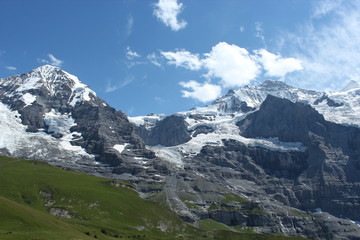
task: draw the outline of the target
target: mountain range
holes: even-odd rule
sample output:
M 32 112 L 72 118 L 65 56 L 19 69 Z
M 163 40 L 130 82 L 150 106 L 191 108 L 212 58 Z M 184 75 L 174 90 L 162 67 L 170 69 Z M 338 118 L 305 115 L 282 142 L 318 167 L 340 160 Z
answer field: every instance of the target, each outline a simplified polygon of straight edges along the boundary
M 248 86 L 230 91 L 210 105 L 168 115 L 152 115 L 137 117 L 127 117 L 124 113 L 113 108 L 76 77 L 59 68 L 45 65 L 24 74 L 0 79 L 0 155 L 46 161 L 53 165 L 94 175 L 127 181 L 134 184 L 141 197 L 165 203 L 180 217 L 196 227 L 202 219 L 210 219 L 227 225 L 251 228 L 258 233 L 279 233 L 291 236 L 301 236 L 316 239 L 360 239 L 360 227 L 357 223 L 360 219 L 360 142 L 360 84 L 351 81 L 341 92 L 322 92 L 292 87 L 281 81 L 267 81 L 257 86 Z

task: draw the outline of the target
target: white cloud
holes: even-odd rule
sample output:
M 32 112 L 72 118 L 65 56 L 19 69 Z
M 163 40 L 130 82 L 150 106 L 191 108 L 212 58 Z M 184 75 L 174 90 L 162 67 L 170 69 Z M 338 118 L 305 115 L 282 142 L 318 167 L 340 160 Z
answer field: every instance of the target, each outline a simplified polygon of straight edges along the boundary
M 235 45 L 229 44 L 225 42 L 221 42 L 212 48 L 210 53 L 205 54 L 204 65 L 208 72 L 205 76 L 212 78 L 221 78 L 221 83 L 225 88 L 232 87 L 238 87 L 249 83 L 258 76 L 260 70 L 258 65 L 254 57 L 250 55 L 248 51 Z
M 320 18 L 326 15 L 335 10 L 342 4 L 343 0 L 324 0 L 322 1 L 314 2 L 313 17 L 318 18 Z
M 162 98 L 160 97 L 154 97 L 154 100 L 158 103 L 162 103 L 166 101 Z
M 192 70 L 200 70 L 202 66 L 202 62 L 199 58 L 199 54 L 193 54 L 187 51 L 183 50 L 179 51 L 173 52 L 161 52 L 162 55 L 168 60 L 168 64 L 171 64 L 176 66 L 177 67 L 181 66 L 182 67 Z
M 161 67 L 161 64 L 159 60 L 160 60 L 158 56 L 154 53 L 150 53 L 152 54 L 148 54 L 147 57 L 148 61 L 153 64 L 159 67 Z
M 271 53 L 264 49 L 254 51 L 259 55 L 258 61 L 262 64 L 267 76 L 274 77 L 283 77 L 288 73 L 295 71 L 302 70 L 303 68 L 300 60 L 293 58 L 283 58 L 278 53 L 278 55 Z
M 246 49 L 224 42 L 220 42 L 212 48 L 212 49 L 209 53 L 205 53 L 203 58 L 200 58 L 198 54 L 194 54 L 184 50 L 173 52 L 160 52 L 168 60 L 168 64 L 183 67 L 187 69 L 197 71 L 202 69 L 207 72 L 204 76 L 210 79 L 219 79 L 222 86 L 226 88 L 231 87 L 238 87 L 249 83 L 258 76 L 260 70 L 255 57 L 250 54 Z
M 129 15 L 127 19 L 126 25 L 125 27 L 125 31 L 126 37 L 128 37 L 132 34 L 134 22 L 134 19 L 132 15 Z
M 63 61 L 59 59 L 58 59 L 52 54 L 50 53 L 47 55 L 48 59 L 38 59 L 39 62 L 49 64 L 57 67 L 61 67 L 63 63 Z
M 214 100 L 221 94 L 222 89 L 238 87 L 248 84 L 250 84 L 260 76 L 264 74 L 270 77 L 283 77 L 288 73 L 302 69 L 301 63 L 298 59 L 292 58 L 284 58 L 279 55 L 271 53 L 264 49 L 256 50 L 252 53 L 243 48 L 233 44 L 229 44 L 225 42 L 221 42 L 212 47 L 211 51 L 202 55 L 192 53 L 188 51 L 184 50 L 172 52 L 161 52 L 162 56 L 166 59 L 168 64 L 174 65 L 178 67 L 182 67 L 194 71 L 200 71 L 203 77 L 207 79 L 206 83 L 202 84 L 195 81 L 183 82 L 179 83 L 182 87 L 191 89 L 193 91 L 182 91 L 184 97 L 193 98 L 203 102 Z
M 258 39 L 259 38 L 263 41 L 265 40 L 263 28 L 262 27 L 263 23 L 261 22 L 255 22 L 255 31 L 256 31 L 255 35 Z
M 107 84 L 106 89 L 105 87 L 105 92 L 108 93 L 113 92 L 119 89 L 124 87 L 129 84 L 135 80 L 134 76 L 127 76 L 124 80 L 117 84 L 114 84 L 110 82 L 112 81 L 108 81 Z
M 129 46 L 125 49 L 127 50 L 126 55 L 127 59 L 132 60 L 135 58 L 137 58 L 142 57 L 136 52 L 131 50 Z
M 244 32 L 245 31 L 245 27 L 241 26 L 240 26 L 239 30 L 241 31 L 239 32 Z
M 12 66 L 6 66 L 5 68 L 11 71 L 13 71 L 17 69 L 16 67 Z
M 360 63 L 359 59 L 360 53 L 360 1 L 340 1 L 336 8 L 325 5 L 330 1 L 324 1 L 319 3 L 324 5 L 317 5 L 315 9 L 324 9 L 322 10 L 316 10 L 314 14 L 317 18 L 310 18 L 308 23 L 301 28 L 294 32 L 285 34 L 279 42 L 283 43 L 283 48 L 293 56 L 301 60 L 304 70 L 293 74 L 289 82 L 290 83 L 299 85 L 304 88 L 336 90 L 341 89 L 350 79 L 360 79 Z M 326 14 L 326 19 L 321 18 Z
M 50 64 L 58 67 L 62 67 L 61 66 L 63 63 L 63 61 L 59 59 L 57 59 L 54 55 L 50 54 L 48 54 L 48 58 L 50 59 Z
M 160 0 L 155 4 L 154 15 L 167 26 L 170 27 L 173 31 L 177 31 L 186 27 L 187 23 L 185 20 L 178 20 L 178 16 L 181 12 L 183 8 L 182 3 L 178 3 L 177 0 Z
M 195 81 L 191 80 L 191 81 L 186 82 L 182 82 L 178 83 L 183 87 L 192 90 L 190 91 L 182 90 L 182 96 L 186 98 L 192 98 L 201 102 L 207 102 L 212 101 L 218 98 L 221 94 L 221 87 L 217 85 L 215 85 L 208 83 L 199 83 Z

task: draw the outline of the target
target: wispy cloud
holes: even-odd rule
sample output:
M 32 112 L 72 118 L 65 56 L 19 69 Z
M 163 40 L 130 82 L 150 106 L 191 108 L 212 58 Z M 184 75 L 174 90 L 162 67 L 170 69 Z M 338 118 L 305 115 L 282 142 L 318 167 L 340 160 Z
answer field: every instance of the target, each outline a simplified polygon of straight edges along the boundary
M 113 84 L 110 80 L 108 81 L 106 86 L 105 91 L 107 93 L 113 92 L 124 87 L 129 84 L 135 80 L 135 77 L 131 75 L 127 76 L 126 76 L 124 80 L 116 84 Z
M 57 67 L 61 67 L 63 63 L 63 61 L 55 57 L 53 54 L 50 53 L 47 55 L 48 59 L 38 59 L 38 62 L 43 63 L 49 64 Z
M 360 63 L 359 59 L 360 53 L 360 1 L 330 1 L 322 1 L 315 4 L 313 17 L 309 18 L 309 22 L 294 32 L 284 34 L 279 41 L 283 44 L 282 49 L 289 52 L 293 56 L 301 60 L 304 70 L 292 75 L 290 82 L 307 88 L 318 89 L 339 90 L 350 80 L 360 80 Z
M 166 101 L 162 98 L 160 97 L 154 97 L 154 100 L 158 103 L 162 103 Z
M 127 21 L 125 27 L 125 33 L 126 37 L 129 37 L 132 33 L 133 32 L 134 20 L 133 16 L 130 14 L 127 19 Z
M 324 1 L 320 1 L 314 2 L 313 8 L 313 12 L 312 17 L 316 18 L 320 18 L 325 16 L 335 10 L 339 7 L 340 7 L 344 0 L 322 0 Z
M 263 24 L 262 22 L 255 22 L 255 36 L 260 39 L 261 39 L 262 42 L 265 43 L 265 39 L 264 35 Z
M 161 63 L 160 62 L 160 57 L 155 54 L 156 53 L 152 53 L 147 55 L 147 59 L 150 63 L 156 65 L 154 66 L 162 67 Z
M 11 71 L 13 71 L 17 70 L 17 68 L 13 66 L 6 66 L 5 68 Z
M 186 27 L 187 23 L 185 20 L 178 20 L 178 16 L 181 12 L 183 9 L 183 5 L 182 3 L 178 3 L 177 0 L 159 0 L 155 5 L 154 11 L 154 15 L 162 22 L 167 26 L 170 27 L 173 31 L 177 31 Z
M 141 55 L 134 51 L 130 49 L 129 45 L 126 49 L 127 50 L 126 54 L 126 58 L 130 60 L 134 60 L 133 59 L 141 57 Z

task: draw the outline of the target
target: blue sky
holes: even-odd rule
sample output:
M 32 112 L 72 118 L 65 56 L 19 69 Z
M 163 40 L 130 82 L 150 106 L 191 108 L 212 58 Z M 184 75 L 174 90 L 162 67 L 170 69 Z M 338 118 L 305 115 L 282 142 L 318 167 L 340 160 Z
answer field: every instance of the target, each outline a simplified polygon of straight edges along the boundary
M 151 113 L 163 113 L 168 114 L 189 109 L 193 107 L 206 105 L 232 88 L 238 88 L 247 84 L 258 84 L 268 79 L 281 80 L 298 87 L 333 91 L 340 90 L 349 80 L 360 80 L 360 1 L 356 0 L 190 0 L 8 0 L 0 0 L 0 77 L 5 77 L 26 72 L 44 64 L 55 65 L 79 77 L 81 81 L 88 85 L 102 98 L 112 106 L 132 116 L 145 115 Z

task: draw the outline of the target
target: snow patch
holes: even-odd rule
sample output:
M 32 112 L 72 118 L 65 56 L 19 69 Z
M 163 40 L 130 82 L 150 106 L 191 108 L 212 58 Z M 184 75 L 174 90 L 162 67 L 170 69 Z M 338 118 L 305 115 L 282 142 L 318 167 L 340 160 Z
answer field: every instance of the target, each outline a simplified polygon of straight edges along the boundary
M 33 95 L 29 93 L 25 93 L 22 97 L 22 101 L 26 104 L 26 106 L 30 105 L 36 100 L 36 96 Z
M 76 125 L 75 120 L 68 114 L 61 114 L 52 109 L 50 112 L 46 113 L 44 119 L 45 123 L 48 127 L 48 132 L 51 133 L 58 133 L 65 134 L 70 133 L 70 129 L 71 127 Z
M 200 153 L 201 149 L 206 145 L 223 146 L 223 140 L 235 140 L 248 146 L 265 148 L 274 151 L 284 152 L 297 151 L 306 151 L 306 147 L 300 142 L 282 142 L 277 138 L 269 138 L 265 139 L 259 138 L 246 138 L 241 136 L 239 128 L 235 123 L 247 115 L 242 113 L 238 113 L 233 115 L 213 115 L 203 119 L 198 120 L 188 117 L 184 118 L 189 125 L 190 130 L 203 125 L 207 126 L 213 129 L 213 132 L 205 134 L 199 134 L 188 142 L 175 146 L 167 147 L 159 145 L 157 146 L 147 146 L 148 149 L 154 151 L 157 157 L 172 163 L 178 167 L 182 167 L 184 164 L 183 160 L 185 157 L 194 156 Z M 178 113 L 178 115 L 182 115 L 184 116 L 189 115 L 189 112 Z
M 30 158 L 41 158 L 41 156 L 46 156 L 51 149 L 55 149 L 62 153 L 71 151 L 71 155 L 82 156 L 89 158 L 93 158 L 93 156 L 89 155 L 84 149 L 79 146 L 74 146 L 69 142 L 73 140 L 72 132 L 71 134 L 68 130 L 61 129 L 62 133 L 68 133 L 60 139 L 56 139 L 49 135 L 43 132 L 34 133 L 26 132 L 27 126 L 23 125 L 21 122 L 18 111 L 11 111 L 7 106 L 0 102 L 0 127 L 1 131 L 0 138 L 0 149 L 5 149 L 12 155 L 16 156 L 18 151 L 20 154 L 24 148 L 29 154 L 25 157 Z
M 126 143 L 124 144 L 116 144 L 112 147 L 119 152 L 121 154 L 124 150 L 126 147 L 127 146 L 130 144 Z
M 156 156 L 164 160 L 174 164 L 178 167 L 182 167 L 184 164 L 182 160 L 182 155 L 179 151 L 178 147 L 166 147 L 159 145 L 157 146 L 148 146 L 146 147 L 154 152 L 155 152 Z

